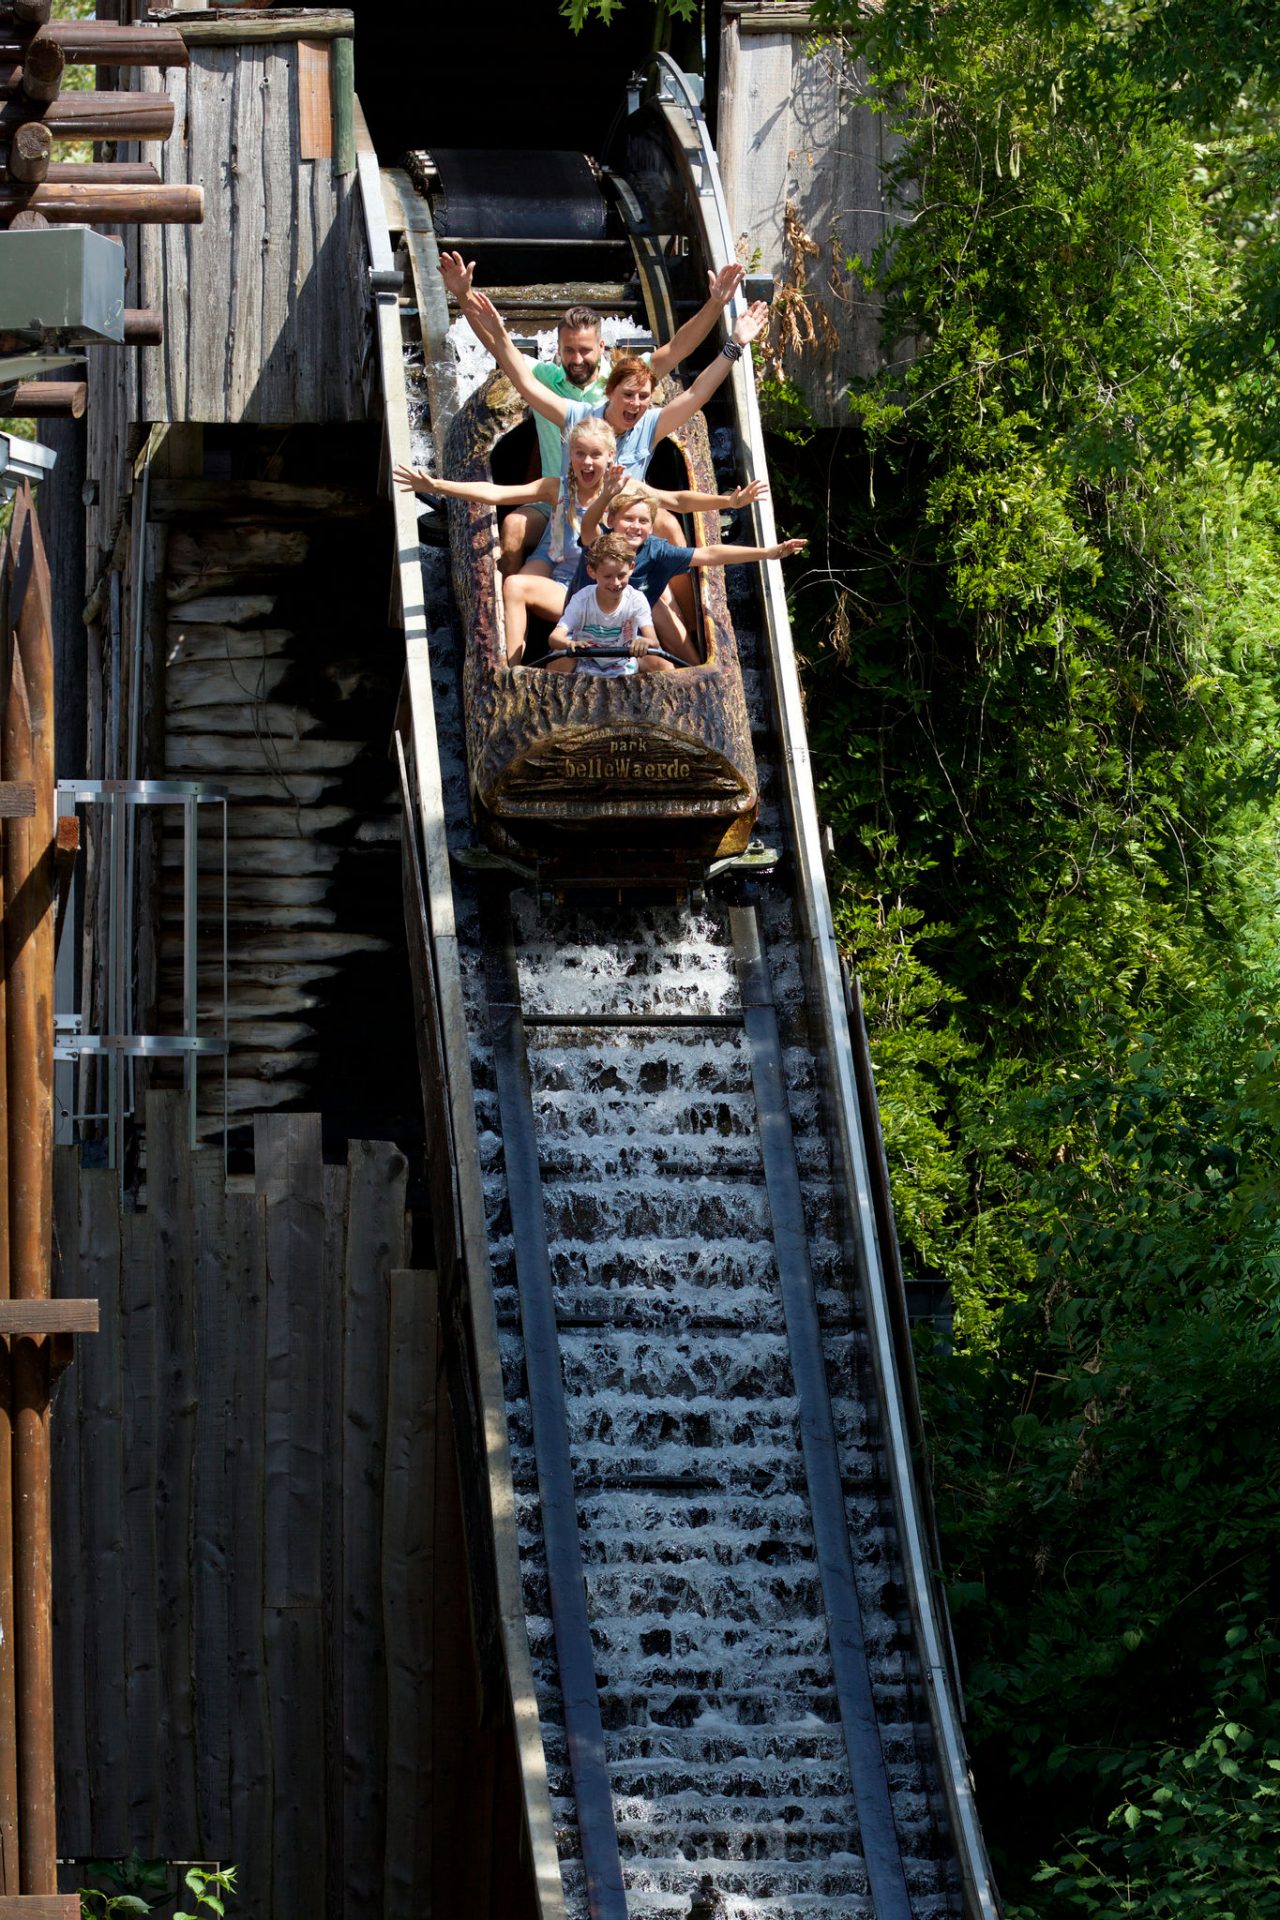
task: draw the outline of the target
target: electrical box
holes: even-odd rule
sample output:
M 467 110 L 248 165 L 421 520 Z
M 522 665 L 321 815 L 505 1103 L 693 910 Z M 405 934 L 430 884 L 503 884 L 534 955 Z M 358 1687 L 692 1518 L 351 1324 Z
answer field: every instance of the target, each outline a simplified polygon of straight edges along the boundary
M 0 232 L 0 332 L 48 345 L 51 333 L 64 342 L 123 342 L 125 259 L 124 247 L 87 227 L 67 226 Z

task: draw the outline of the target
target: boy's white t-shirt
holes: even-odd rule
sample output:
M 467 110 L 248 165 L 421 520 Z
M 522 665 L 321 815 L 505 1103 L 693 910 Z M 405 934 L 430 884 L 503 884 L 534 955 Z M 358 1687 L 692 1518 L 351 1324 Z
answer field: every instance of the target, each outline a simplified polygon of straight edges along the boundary
M 623 589 L 617 606 L 611 613 L 600 609 L 594 582 L 573 595 L 566 605 L 561 622 L 571 637 L 589 645 L 630 647 L 642 627 L 652 625 L 652 613 L 648 602 L 638 590 L 629 586 Z M 582 659 L 579 669 L 607 675 L 631 674 L 639 670 L 635 656 L 618 659 Z

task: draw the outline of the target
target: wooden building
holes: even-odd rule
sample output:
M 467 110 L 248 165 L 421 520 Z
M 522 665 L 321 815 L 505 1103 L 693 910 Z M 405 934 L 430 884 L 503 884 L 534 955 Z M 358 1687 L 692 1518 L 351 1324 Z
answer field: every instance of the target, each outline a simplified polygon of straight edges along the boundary
M 772 275 L 779 294 L 770 335 L 781 347 L 781 371 L 804 393 L 820 425 L 838 425 L 846 416 L 849 381 L 873 375 L 884 365 L 880 302 L 868 293 L 849 261 L 869 262 L 901 214 L 886 197 L 882 168 L 893 156 L 894 138 L 867 85 L 865 73 L 838 35 L 819 35 L 805 0 L 723 0 L 716 75 L 716 141 L 740 257 L 756 271 Z
M 401 897 L 401 806 L 391 744 L 405 661 L 374 359 L 372 266 L 358 191 L 359 167 L 378 169 L 352 90 L 352 14 L 332 9 L 182 9 L 148 16 L 181 27 L 191 64 L 121 78 L 174 101 L 174 137 L 118 153 L 206 193 L 202 228 L 122 232 L 131 291 L 165 314 L 161 342 L 90 352 L 83 470 L 49 486 L 48 517 L 84 528 L 82 596 L 58 605 L 60 673 L 78 724 L 64 728 L 64 765 L 83 791 L 78 1005 L 80 1034 L 126 1040 L 125 1056 L 82 1051 L 70 1092 L 86 1147 L 60 1147 L 55 1180 L 59 1291 L 100 1299 L 102 1333 L 58 1395 L 54 1524 L 59 1850 L 65 1889 L 85 1883 L 92 1860 L 215 1861 L 237 1865 L 242 1916 L 295 1920 L 321 1913 L 521 1913 L 519 1845 L 499 1861 L 476 1838 L 514 1819 L 509 1724 L 477 1665 L 462 1515 L 468 1472 L 454 1451 L 459 1374 L 446 1353 L 412 1147 L 423 1133 Z M 186 962 L 195 927 L 197 1033 L 227 1050 L 200 1055 L 194 1082 L 173 1039 L 192 1030 Z M 95 783 L 159 783 L 145 804 L 94 797 Z M 130 881 L 121 893 L 110 834 L 128 816 Z M 104 1125 L 115 1061 L 128 1127 Z M 200 814 L 193 876 L 187 812 Z M 186 807 L 182 787 L 219 794 Z

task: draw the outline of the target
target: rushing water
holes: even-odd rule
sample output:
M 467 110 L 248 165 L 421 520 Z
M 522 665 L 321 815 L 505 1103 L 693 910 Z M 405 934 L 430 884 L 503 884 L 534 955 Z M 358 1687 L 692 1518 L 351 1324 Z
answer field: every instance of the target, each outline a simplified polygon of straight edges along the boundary
M 638 908 L 603 915 L 547 906 L 519 891 L 513 900 L 524 1011 L 582 1014 L 575 1028 L 529 1027 L 530 1062 L 591 1630 L 629 1912 L 674 1920 L 709 1873 L 731 1920 L 873 1920 L 843 1737 L 838 1718 L 745 1042 L 739 1029 L 593 1028 L 601 1012 L 724 1013 L 740 1004 L 725 910 Z M 927 1735 L 911 1668 L 856 1295 L 833 1220 L 830 1174 L 789 904 L 780 884 L 767 889 L 760 914 L 786 1051 L 790 1105 L 863 1620 L 890 1782 L 917 1920 L 939 1920 L 960 1910 L 930 1794 Z M 585 1920 L 587 1910 L 550 1617 L 512 1243 L 475 906 L 463 885 L 457 904 L 530 1641 L 570 1916 Z M 439 549 L 423 548 L 450 844 L 470 840 L 456 638 L 449 621 L 447 563 Z M 768 744 L 748 569 L 740 569 L 732 594 L 761 746 Z M 767 762 L 762 768 L 764 838 L 779 832 Z

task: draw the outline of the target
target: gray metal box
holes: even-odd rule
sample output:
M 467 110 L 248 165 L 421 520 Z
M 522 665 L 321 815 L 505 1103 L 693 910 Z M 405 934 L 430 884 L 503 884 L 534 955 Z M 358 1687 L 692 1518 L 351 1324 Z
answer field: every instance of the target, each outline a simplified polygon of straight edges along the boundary
M 125 258 L 123 246 L 86 227 L 69 226 L 0 233 L 0 331 L 40 339 L 51 332 L 80 341 L 123 341 Z

